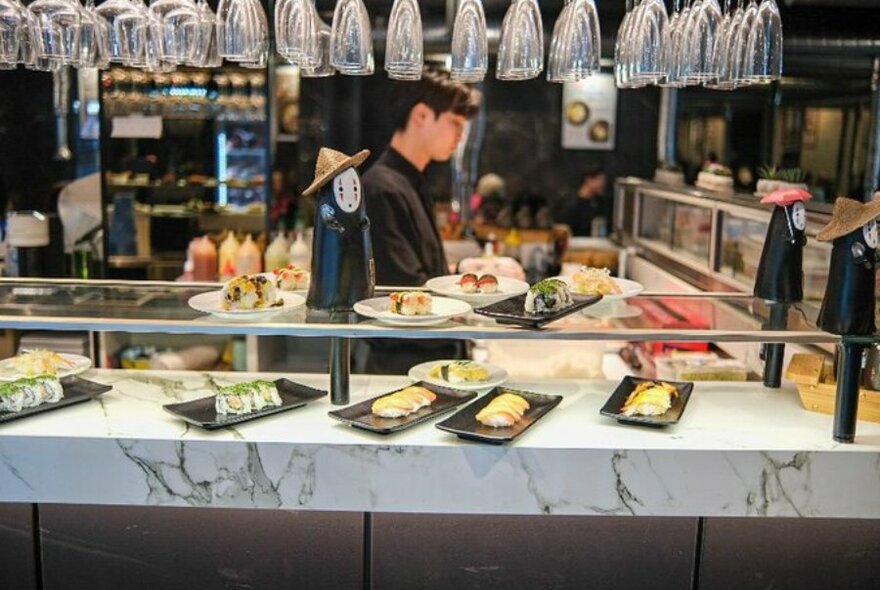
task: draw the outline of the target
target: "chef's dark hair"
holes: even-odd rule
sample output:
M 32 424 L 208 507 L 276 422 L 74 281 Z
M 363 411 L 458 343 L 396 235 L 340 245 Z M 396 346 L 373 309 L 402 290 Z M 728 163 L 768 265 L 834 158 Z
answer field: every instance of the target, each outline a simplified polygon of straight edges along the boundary
M 422 78 L 417 81 L 395 82 L 391 91 L 390 112 L 392 124 L 396 132 L 405 130 L 412 110 L 417 104 L 423 103 L 434 111 L 436 117 L 443 113 L 450 112 L 470 119 L 478 112 L 482 93 L 460 82 L 451 80 L 447 72 L 427 66 L 423 70 Z
M 581 182 L 582 183 L 599 176 L 604 174 L 604 169 L 597 162 L 592 164 L 588 165 L 582 173 Z

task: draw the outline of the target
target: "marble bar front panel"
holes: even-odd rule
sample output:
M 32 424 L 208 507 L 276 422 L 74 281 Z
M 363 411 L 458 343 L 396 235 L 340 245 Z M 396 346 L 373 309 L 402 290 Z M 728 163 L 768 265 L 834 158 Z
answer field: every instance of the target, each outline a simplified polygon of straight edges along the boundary
M 92 370 L 82 377 L 115 386 L 113 390 L 90 402 L 0 425 L 0 502 L 15 502 L 437 513 L 694 516 L 767 516 L 880 518 L 880 424 L 860 423 L 856 445 L 837 444 L 831 438 L 831 417 L 802 410 L 793 387 L 770 391 L 757 384 L 698 383 L 682 420 L 676 427 L 658 430 L 621 425 L 597 413 L 616 384 L 609 382 L 564 381 L 510 382 L 510 387 L 564 395 L 564 401 L 518 440 L 502 447 L 464 441 L 427 423 L 388 437 L 356 430 L 330 419 L 325 413 L 333 408 L 326 397 L 303 408 L 212 433 L 191 427 L 164 411 L 161 405 L 210 395 L 214 386 L 254 375 Z M 353 376 L 352 403 L 406 384 L 406 378 Z M 330 382 L 326 376 L 285 375 L 291 379 L 326 389 Z

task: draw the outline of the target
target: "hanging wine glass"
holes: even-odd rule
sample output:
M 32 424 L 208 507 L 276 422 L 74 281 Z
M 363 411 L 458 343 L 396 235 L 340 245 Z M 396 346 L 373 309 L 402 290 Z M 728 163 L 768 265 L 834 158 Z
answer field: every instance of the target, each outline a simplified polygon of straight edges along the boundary
M 317 11 L 312 0 L 279 0 L 275 9 L 275 31 L 277 51 L 290 63 L 303 67 L 312 67 L 319 63 L 318 33 L 314 16 Z
M 300 76 L 304 78 L 316 78 L 327 77 L 335 75 L 336 71 L 330 62 L 330 46 L 331 30 L 330 26 L 323 22 L 315 10 L 314 15 L 318 32 L 318 42 L 320 61 L 318 65 L 314 67 L 302 67 L 300 70 Z
M 421 78 L 424 63 L 423 50 L 422 25 L 418 0 L 395 0 L 390 14 L 386 41 L 385 62 L 385 69 L 390 79 L 417 80 Z
M 747 53 L 750 58 L 750 69 L 746 72 L 747 76 L 756 82 L 767 82 L 780 79 L 782 71 L 782 47 L 783 41 L 781 17 L 775 0 L 763 0 L 760 5 L 750 31 L 747 49 Z
M 665 73 L 664 79 L 658 86 L 677 88 L 684 86 L 680 78 L 680 70 L 676 56 L 682 36 L 682 30 L 684 21 L 682 17 L 681 4 L 681 0 L 675 0 L 674 5 L 673 13 L 669 20 L 664 37 L 664 41 L 661 54 L 661 66 Z
M 548 56 L 547 69 L 547 73 L 546 77 L 549 82 L 562 83 L 566 82 L 562 74 L 562 63 L 564 55 L 563 38 L 562 31 L 567 24 L 572 6 L 571 0 L 566 0 L 562 10 L 559 15 L 555 23 L 551 37 L 550 50 Z
M 37 0 L 28 6 L 28 19 L 32 38 L 35 42 L 35 48 L 38 56 L 53 59 L 64 65 L 74 64 L 80 57 L 80 42 L 81 12 L 78 3 L 71 0 Z
M 572 0 L 570 7 L 566 13 L 566 20 L 559 24 L 560 28 L 556 33 L 559 40 L 554 58 L 556 62 L 554 77 L 560 81 L 569 82 L 575 82 L 586 78 L 595 73 L 599 70 L 600 51 L 600 43 L 598 18 L 593 0 Z
M 348 75 L 371 75 L 374 71 L 374 59 L 369 15 L 362 0 L 339 0 L 335 7 L 331 29 L 330 47 L 331 63 L 340 73 Z
M 664 37 L 668 24 L 668 17 L 662 0 L 644 0 L 639 7 L 640 11 L 638 18 L 632 32 L 632 80 L 649 84 L 653 84 L 662 80 L 666 74 L 661 58 Z
M 717 78 L 718 74 L 717 64 L 714 55 L 717 37 L 722 17 L 720 7 L 717 0 L 697 0 L 692 6 L 689 21 L 689 29 L 687 47 L 688 72 L 684 77 L 685 81 L 690 84 L 705 83 Z
M 726 90 L 731 90 L 735 89 L 736 85 L 731 78 L 731 61 L 732 53 L 730 50 L 730 42 L 735 32 L 736 22 L 736 17 L 741 18 L 741 10 L 735 16 L 731 10 L 732 4 L 732 0 L 726 0 L 726 8 L 716 40 L 715 57 L 717 64 L 718 77 L 714 80 L 706 83 L 706 87 L 711 89 Z
M 503 20 L 496 73 L 496 78 L 502 80 L 525 80 L 537 77 L 543 69 L 543 50 L 544 46 L 542 17 L 536 0 L 513 0 Z
M 23 29 L 27 27 L 27 15 L 25 7 L 17 0 L 0 0 L 0 69 L 13 69 L 19 61 L 20 48 Z
M 751 85 L 755 82 L 751 77 L 752 60 L 750 54 L 748 54 L 748 43 L 752 27 L 757 16 L 758 8 L 757 4 L 754 0 L 750 0 L 749 4 L 743 13 L 743 17 L 739 28 L 736 32 L 733 48 L 733 61 L 730 78 L 738 87 Z
M 482 4 L 479 0 L 461 0 L 454 20 L 451 53 L 451 78 L 458 81 L 472 83 L 481 82 L 485 77 L 488 67 L 488 43 L 486 31 L 486 22 Z

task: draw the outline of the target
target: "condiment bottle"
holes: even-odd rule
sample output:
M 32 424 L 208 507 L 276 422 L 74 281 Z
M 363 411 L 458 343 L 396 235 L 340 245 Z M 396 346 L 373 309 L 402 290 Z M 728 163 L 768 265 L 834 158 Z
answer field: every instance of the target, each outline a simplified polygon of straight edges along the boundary
M 216 280 L 218 267 L 218 252 L 212 240 L 206 236 L 192 240 L 190 247 L 193 265 L 192 270 L 194 281 L 212 281 Z
M 259 249 L 254 242 L 249 233 L 244 243 L 239 247 L 235 261 L 235 265 L 236 273 L 240 275 L 251 274 L 255 274 L 261 272 L 261 255 Z
M 503 255 L 511 257 L 518 260 L 520 259 L 521 249 L 521 237 L 516 228 L 511 228 L 505 237 L 503 243 Z
M 300 228 L 293 243 L 290 248 L 289 255 L 290 263 L 296 267 L 302 269 L 309 270 L 311 261 L 311 248 L 304 238 L 304 231 Z
M 238 251 L 240 246 L 238 241 L 235 237 L 234 232 L 230 231 L 225 239 L 222 243 L 219 249 L 218 264 L 218 273 L 221 280 L 227 280 L 236 275 L 236 260 Z
M 264 257 L 264 266 L 267 272 L 280 268 L 285 268 L 289 262 L 289 251 L 290 245 L 289 241 L 285 238 L 283 233 L 279 233 L 266 249 Z

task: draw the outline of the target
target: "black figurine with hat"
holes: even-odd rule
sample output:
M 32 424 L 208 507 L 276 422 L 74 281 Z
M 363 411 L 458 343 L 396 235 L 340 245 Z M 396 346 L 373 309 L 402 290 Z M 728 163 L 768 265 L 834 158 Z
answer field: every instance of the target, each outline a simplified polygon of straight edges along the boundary
M 833 241 L 833 245 L 827 285 L 817 324 L 824 330 L 839 335 L 869 335 L 876 331 L 875 320 L 875 272 L 878 235 L 876 219 L 880 214 L 880 199 L 865 203 L 840 196 L 835 202 L 831 221 L 818 234 L 819 241 Z
M 806 244 L 806 211 L 804 203 L 812 198 L 811 192 L 798 188 L 788 188 L 774 191 L 762 197 L 761 203 L 774 205 L 755 279 L 754 295 L 768 303 L 769 317 L 763 328 L 770 330 L 786 329 L 789 305 L 803 301 L 803 249 Z M 764 374 L 764 386 L 776 388 L 781 386 L 782 367 L 784 358 L 784 343 L 768 343 L 762 349 L 762 357 L 765 361 Z
M 361 181 L 356 169 L 370 154 L 369 150 L 363 150 L 352 156 L 327 148 L 321 148 L 318 155 L 314 182 L 302 193 L 307 196 L 317 193 L 310 284 L 307 300 L 308 308 L 334 312 L 352 310 L 355 302 L 372 297 L 375 284 L 375 274 L 369 220 L 366 214 Z

